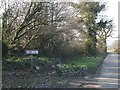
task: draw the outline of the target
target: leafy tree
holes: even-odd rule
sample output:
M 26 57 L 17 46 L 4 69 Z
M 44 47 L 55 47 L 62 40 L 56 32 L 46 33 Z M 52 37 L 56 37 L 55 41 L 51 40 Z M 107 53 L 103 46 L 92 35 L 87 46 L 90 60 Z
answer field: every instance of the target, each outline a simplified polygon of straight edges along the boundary
M 99 22 L 96 21 L 98 17 L 98 15 L 105 7 L 105 5 L 100 5 L 100 3 L 98 2 L 86 2 L 78 4 L 77 3 L 77 8 L 75 8 L 71 7 L 69 3 L 47 2 L 11 2 L 13 3 L 8 3 L 8 7 L 6 8 L 5 8 L 2 19 L 3 20 L 2 27 L 3 33 L 3 37 L 2 39 L 5 43 L 10 49 L 11 52 L 14 52 L 15 48 L 19 52 L 25 49 L 38 49 L 42 52 L 47 55 L 63 54 L 63 53 L 66 48 L 66 53 L 69 52 L 78 52 L 84 49 L 86 53 L 87 54 L 91 55 L 95 55 L 96 51 L 97 35 L 102 37 L 102 36 L 101 32 L 105 31 L 103 29 L 107 30 L 109 25 L 107 24 L 111 22 L 108 22 L 104 28 L 101 24 L 101 21 Z M 81 49 L 81 48 L 85 46 L 85 48 Z M 79 50 L 77 51 L 76 49 L 80 48 Z
M 105 7 L 106 6 L 102 4 L 101 6 L 99 2 L 81 2 L 79 3 L 81 4 L 77 5 L 77 9 L 79 9 L 80 13 L 80 18 L 82 23 L 83 21 L 83 25 L 84 23 L 86 34 L 85 32 L 86 36 L 86 53 L 88 54 L 95 55 L 96 53 L 96 46 L 97 38 L 96 37 L 97 33 L 96 24 L 96 20 L 98 16 L 98 15 Z

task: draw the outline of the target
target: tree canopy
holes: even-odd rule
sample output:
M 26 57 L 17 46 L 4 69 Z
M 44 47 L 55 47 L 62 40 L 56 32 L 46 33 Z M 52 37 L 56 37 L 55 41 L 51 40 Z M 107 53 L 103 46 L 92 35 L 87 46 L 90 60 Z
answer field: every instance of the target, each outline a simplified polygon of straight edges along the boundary
M 36 49 L 40 50 L 42 54 L 49 56 L 63 56 L 63 57 L 75 55 L 96 55 L 97 51 L 98 51 L 97 46 L 97 45 L 99 41 L 103 41 L 104 42 L 104 46 L 106 47 L 106 40 L 111 34 L 113 30 L 113 25 L 112 20 L 107 20 L 104 18 L 99 18 L 99 13 L 101 13 L 101 11 L 105 10 L 105 4 L 100 4 L 100 2 L 81 2 L 76 4 L 74 3 L 70 3 L 50 2 L 17 2 L 7 3 L 3 0 L 4 13 L 3 11 L 2 18 L 2 41 L 8 46 L 10 54 L 11 53 L 16 53 L 15 50 L 18 53 L 23 51 L 26 49 Z M 105 47 L 105 52 L 106 52 L 106 48 Z

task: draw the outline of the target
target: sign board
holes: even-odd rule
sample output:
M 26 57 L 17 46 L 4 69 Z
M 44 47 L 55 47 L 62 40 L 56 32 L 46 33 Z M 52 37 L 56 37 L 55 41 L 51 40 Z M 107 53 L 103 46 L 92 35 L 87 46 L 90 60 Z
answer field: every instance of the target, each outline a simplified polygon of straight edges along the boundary
M 34 55 L 39 54 L 38 50 L 25 50 L 25 53 L 30 55 Z

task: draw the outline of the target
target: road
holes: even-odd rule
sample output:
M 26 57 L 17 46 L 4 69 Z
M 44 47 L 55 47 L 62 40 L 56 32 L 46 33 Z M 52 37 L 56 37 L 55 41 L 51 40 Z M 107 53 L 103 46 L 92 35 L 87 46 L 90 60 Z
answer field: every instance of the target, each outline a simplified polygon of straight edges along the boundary
M 119 55 L 115 53 L 111 53 L 109 54 L 108 54 L 103 63 L 100 69 L 99 73 L 94 79 L 98 81 L 99 82 L 97 83 L 101 85 L 100 88 L 118 88 L 118 62 L 120 59 L 120 55 Z

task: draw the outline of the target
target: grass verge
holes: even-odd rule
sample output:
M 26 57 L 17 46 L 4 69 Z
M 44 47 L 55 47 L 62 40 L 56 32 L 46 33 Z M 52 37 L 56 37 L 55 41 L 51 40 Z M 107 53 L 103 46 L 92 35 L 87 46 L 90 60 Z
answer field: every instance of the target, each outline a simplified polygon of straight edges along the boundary
M 98 56 L 100 57 L 84 57 L 71 60 L 66 63 L 66 65 L 69 65 L 67 66 L 72 67 L 72 63 L 76 64 L 74 65 L 78 67 L 84 66 L 88 66 L 87 67 L 91 72 L 95 72 L 99 65 L 102 60 L 102 57 Z

